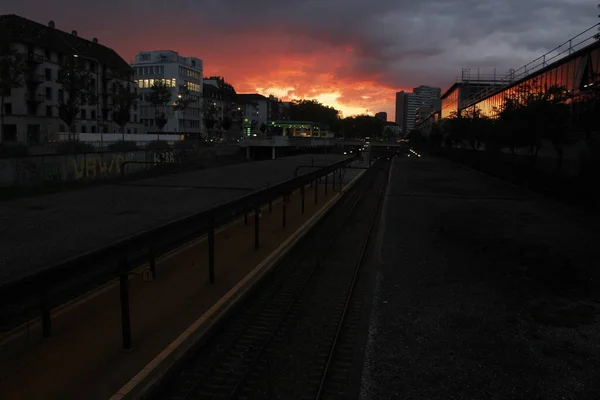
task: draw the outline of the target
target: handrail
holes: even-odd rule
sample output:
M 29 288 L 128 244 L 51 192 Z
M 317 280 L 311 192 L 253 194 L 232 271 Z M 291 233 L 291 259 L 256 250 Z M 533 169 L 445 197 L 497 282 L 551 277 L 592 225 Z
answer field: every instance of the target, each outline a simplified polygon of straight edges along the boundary
M 32 268 L 32 272 L 6 282 L 0 282 L 0 293 L 4 294 L 8 291 L 13 290 L 18 292 L 28 286 L 50 288 L 53 283 L 61 281 L 83 265 L 94 262 L 116 260 L 122 255 L 132 251 L 145 250 L 150 244 L 169 237 L 170 233 L 179 231 L 191 226 L 201 227 L 214 220 L 228 216 L 233 212 L 237 212 L 241 209 L 247 209 L 264 204 L 270 200 L 287 193 L 293 190 L 352 162 L 355 158 L 347 158 L 315 171 L 289 179 L 279 184 L 249 193 L 238 198 L 209 209 L 202 210 L 189 215 L 137 233 L 91 251 L 64 259 L 47 268 L 43 264 Z M 135 266 L 127 266 L 126 271 L 131 271 Z

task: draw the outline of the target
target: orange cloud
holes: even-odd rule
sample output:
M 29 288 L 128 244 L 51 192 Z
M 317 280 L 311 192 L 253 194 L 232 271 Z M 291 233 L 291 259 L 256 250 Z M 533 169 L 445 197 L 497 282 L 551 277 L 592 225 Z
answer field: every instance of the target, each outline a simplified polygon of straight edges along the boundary
M 233 85 L 239 93 L 255 92 L 267 95 L 272 94 L 286 101 L 297 99 L 316 99 L 326 105 L 334 107 L 342 112 L 344 116 L 384 111 L 388 112 L 389 118 L 393 120 L 394 114 L 395 89 L 382 86 L 370 77 L 348 76 L 340 77 L 338 71 L 346 68 L 352 62 L 353 52 L 351 47 L 330 47 L 311 39 L 294 37 L 286 34 L 276 35 L 259 34 L 249 35 L 231 35 L 220 36 L 217 42 L 207 42 L 173 41 L 165 37 L 129 37 L 126 42 L 121 42 L 114 48 L 129 61 L 141 50 L 172 49 L 183 55 L 192 55 L 203 59 L 205 76 L 220 75 Z

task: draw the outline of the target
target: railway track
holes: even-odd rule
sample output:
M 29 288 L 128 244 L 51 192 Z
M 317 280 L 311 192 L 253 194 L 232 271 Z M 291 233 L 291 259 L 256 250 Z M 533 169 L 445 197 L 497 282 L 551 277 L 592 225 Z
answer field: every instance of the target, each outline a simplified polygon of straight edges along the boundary
M 365 294 L 368 271 L 361 268 L 387 179 L 388 163 L 378 162 L 322 224 L 294 250 L 278 271 L 216 335 L 188 361 L 181 371 L 161 392 L 154 395 L 156 399 L 334 399 L 344 398 L 351 372 Z

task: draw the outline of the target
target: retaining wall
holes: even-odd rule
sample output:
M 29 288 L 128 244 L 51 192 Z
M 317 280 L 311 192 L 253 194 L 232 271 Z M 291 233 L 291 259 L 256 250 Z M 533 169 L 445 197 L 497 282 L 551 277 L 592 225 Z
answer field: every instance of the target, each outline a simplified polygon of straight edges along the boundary
M 60 182 L 105 179 L 120 177 L 123 163 L 132 162 L 127 164 L 124 173 L 130 174 L 151 168 L 161 164 L 190 163 L 203 163 L 215 157 L 233 155 L 239 152 L 238 146 L 220 146 L 214 147 L 202 148 L 198 151 L 190 149 L 182 150 L 140 150 L 125 152 L 103 152 L 63 155 L 40 155 L 0 159 L 0 187 L 16 185 L 36 185 L 47 182 Z

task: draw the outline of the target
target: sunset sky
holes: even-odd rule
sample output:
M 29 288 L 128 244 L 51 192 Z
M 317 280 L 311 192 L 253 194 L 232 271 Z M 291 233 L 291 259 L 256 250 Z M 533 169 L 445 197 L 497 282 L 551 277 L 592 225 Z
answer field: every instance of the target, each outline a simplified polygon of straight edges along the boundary
M 0 14 L 17 14 L 44 24 L 53 19 L 58 29 L 69 31 L 76 29 L 81 37 L 97 37 L 101 43 L 113 48 L 129 62 L 140 51 L 172 49 L 185 56 L 195 56 L 204 60 L 204 75 L 222 75 L 241 93 L 256 92 L 275 95 L 283 99 L 315 98 L 342 111 L 345 116 L 367 112 L 387 111 L 389 121 L 394 119 L 394 93 L 423 84 L 441 87 L 443 91 L 452 84 L 463 68 L 480 69 L 481 73 L 506 73 L 509 68 L 518 68 L 597 22 L 597 2 L 586 0 L 459 0 L 424 0 L 416 1 L 394 0 L 118 0 L 21 0 L 12 2 L 2 0 Z

